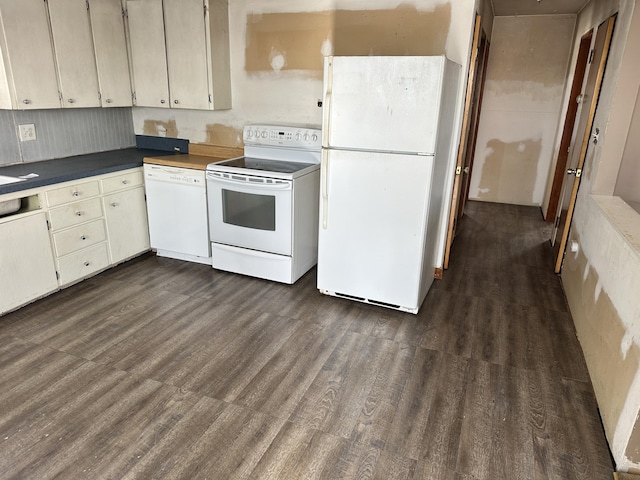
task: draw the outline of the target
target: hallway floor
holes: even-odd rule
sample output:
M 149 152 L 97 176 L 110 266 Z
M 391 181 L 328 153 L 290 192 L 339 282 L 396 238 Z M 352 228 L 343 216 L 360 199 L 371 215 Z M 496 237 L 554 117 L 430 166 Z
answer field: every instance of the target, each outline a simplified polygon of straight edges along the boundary
M 481 480 L 566 479 L 611 480 L 613 468 L 589 378 L 558 277 L 552 273 L 548 228 L 536 208 L 470 202 L 455 242 L 450 269 L 434 285 L 417 316 L 320 295 L 315 287 L 315 268 L 292 286 L 216 271 L 210 267 L 146 255 L 0 318 L 0 479 L 279 479 L 378 479 Z

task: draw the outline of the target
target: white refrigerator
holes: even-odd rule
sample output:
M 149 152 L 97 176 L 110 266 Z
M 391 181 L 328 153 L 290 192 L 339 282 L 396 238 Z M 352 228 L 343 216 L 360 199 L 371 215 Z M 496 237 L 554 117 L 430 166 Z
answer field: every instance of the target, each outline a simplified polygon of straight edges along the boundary
M 317 288 L 323 293 L 413 313 L 417 313 L 433 281 L 436 267 L 441 264 L 435 253 L 447 230 L 442 225 L 446 186 L 455 165 L 454 126 L 459 89 L 460 66 L 442 56 L 362 57 L 330 57 L 325 58 L 323 107 L 320 218 L 318 245 Z

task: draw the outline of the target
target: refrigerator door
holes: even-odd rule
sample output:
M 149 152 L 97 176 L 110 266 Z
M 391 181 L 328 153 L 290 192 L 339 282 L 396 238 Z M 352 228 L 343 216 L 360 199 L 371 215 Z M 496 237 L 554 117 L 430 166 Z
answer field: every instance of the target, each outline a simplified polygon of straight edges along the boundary
M 446 60 L 445 56 L 399 57 L 370 56 L 364 57 L 334 57 L 325 57 L 323 113 L 323 147 L 346 149 L 434 154 L 435 150 L 437 128 Z
M 424 249 L 433 157 L 427 156 L 334 150 L 324 150 L 322 163 L 317 285 L 320 291 L 327 294 L 350 297 L 416 313 L 423 299 L 419 298 L 421 275 L 425 260 Z

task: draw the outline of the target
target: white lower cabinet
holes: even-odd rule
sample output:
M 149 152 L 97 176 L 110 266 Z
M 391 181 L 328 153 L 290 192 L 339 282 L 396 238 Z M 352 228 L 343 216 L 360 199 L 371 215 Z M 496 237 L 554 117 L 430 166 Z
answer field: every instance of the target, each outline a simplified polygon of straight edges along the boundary
M 40 211 L 35 213 L 30 213 L 5 218 L 0 225 L 0 313 L 7 312 L 52 292 L 58 288 L 58 284 L 47 226 L 45 212 Z
M 108 234 L 110 255 L 112 264 L 118 263 L 150 249 L 150 243 L 145 196 L 142 173 L 137 171 L 135 174 L 127 174 L 107 179 L 102 181 L 104 195 L 103 200 L 105 216 Z M 115 193 L 106 193 L 113 190 Z
M 146 203 L 142 167 L 140 167 L 16 193 L 0 196 L 0 201 L 22 198 L 22 207 L 17 213 L 0 218 L 0 315 L 46 295 L 62 287 L 68 286 L 150 249 Z

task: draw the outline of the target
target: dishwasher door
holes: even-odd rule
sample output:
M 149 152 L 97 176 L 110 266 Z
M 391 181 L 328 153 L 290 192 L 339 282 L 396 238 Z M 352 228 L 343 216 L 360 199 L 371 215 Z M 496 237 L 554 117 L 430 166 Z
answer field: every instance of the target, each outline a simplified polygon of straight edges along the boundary
M 200 170 L 145 164 L 144 167 L 151 248 L 156 249 L 158 255 L 211 265 L 211 248 L 209 238 L 205 172 Z

